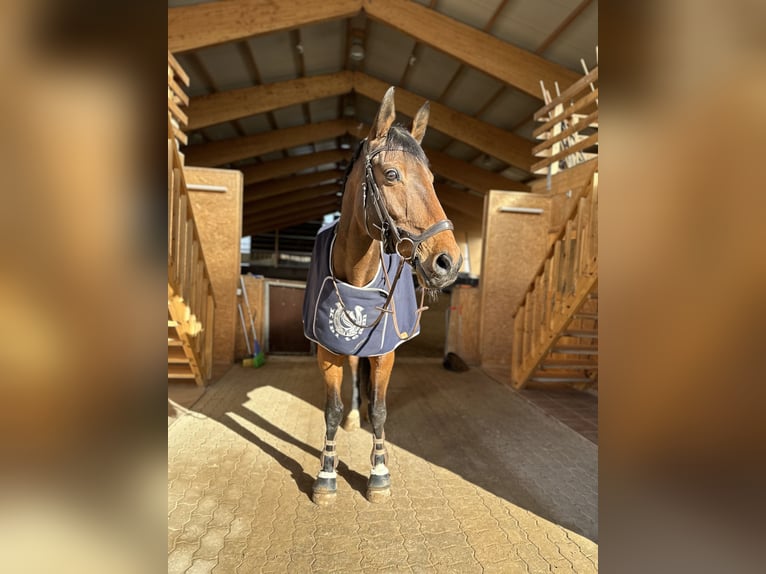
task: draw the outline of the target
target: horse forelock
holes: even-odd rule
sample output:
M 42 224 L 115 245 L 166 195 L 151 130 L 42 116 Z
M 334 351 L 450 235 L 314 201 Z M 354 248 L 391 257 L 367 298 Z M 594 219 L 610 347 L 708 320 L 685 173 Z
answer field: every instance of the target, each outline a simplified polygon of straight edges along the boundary
M 430 164 L 421 146 L 404 126 L 398 125 L 394 125 L 389 130 L 386 137 L 386 148 L 392 151 L 403 151 L 413 155 L 420 161 L 426 165 Z

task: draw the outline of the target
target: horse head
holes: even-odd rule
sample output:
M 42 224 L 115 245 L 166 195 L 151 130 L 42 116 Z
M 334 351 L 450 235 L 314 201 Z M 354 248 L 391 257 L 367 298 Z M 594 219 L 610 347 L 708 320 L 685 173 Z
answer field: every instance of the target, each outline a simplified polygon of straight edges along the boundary
M 429 102 L 425 103 L 416 114 L 411 129 L 395 125 L 394 87 L 390 87 L 384 97 L 367 139 L 365 155 L 365 178 L 363 189 L 364 219 L 368 234 L 374 239 L 381 241 L 386 252 L 397 253 L 413 265 L 420 285 L 427 289 L 439 290 L 454 283 L 462 263 L 462 253 L 454 237 L 452 224 L 447 218 L 434 190 L 432 173 L 421 145 L 426 130 L 429 114 Z

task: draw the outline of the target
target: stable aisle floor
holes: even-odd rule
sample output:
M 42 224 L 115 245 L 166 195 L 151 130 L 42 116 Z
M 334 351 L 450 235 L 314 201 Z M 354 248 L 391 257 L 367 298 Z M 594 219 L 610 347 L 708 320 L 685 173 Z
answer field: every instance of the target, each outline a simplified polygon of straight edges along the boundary
M 389 390 L 386 432 L 393 491 L 389 502 L 371 505 L 364 497 L 372 442 L 368 424 L 352 434 L 341 429 L 337 437 L 339 457 L 337 501 L 330 507 L 316 507 L 310 498 L 324 432 L 324 388 L 313 357 L 271 357 L 260 369 L 233 368 L 188 411 L 180 413 L 168 428 L 169 478 L 168 573 L 343 572 L 505 572 L 597 572 L 597 445 L 475 368 L 465 373 L 447 372 L 437 358 L 397 358 Z M 344 403 L 348 405 L 350 393 L 348 372 L 344 386 Z

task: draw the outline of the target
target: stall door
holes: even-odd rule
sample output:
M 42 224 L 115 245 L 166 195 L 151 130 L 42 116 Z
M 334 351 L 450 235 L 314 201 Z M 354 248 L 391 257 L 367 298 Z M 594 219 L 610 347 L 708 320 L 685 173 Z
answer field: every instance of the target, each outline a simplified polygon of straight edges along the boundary
M 304 337 L 302 323 L 302 307 L 305 289 L 297 286 L 286 286 L 271 284 L 268 287 L 269 313 L 269 331 L 268 352 L 277 354 L 281 353 L 288 354 L 310 354 L 310 342 Z

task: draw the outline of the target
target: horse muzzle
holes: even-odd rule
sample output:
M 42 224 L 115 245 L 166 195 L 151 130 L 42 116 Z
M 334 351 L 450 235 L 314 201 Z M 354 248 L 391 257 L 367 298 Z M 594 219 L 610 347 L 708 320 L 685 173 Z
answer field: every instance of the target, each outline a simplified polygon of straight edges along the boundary
M 462 255 L 459 256 L 457 261 L 453 261 L 452 257 L 446 252 L 442 252 L 430 258 L 425 266 L 420 260 L 416 260 L 415 265 L 416 272 L 421 286 L 432 289 L 442 289 L 447 287 L 453 283 L 457 278 L 458 272 L 462 265 Z

